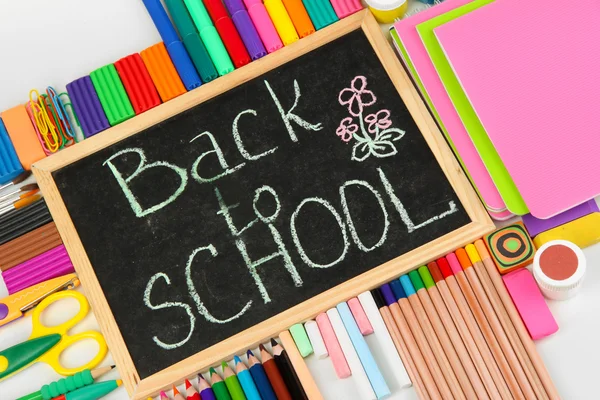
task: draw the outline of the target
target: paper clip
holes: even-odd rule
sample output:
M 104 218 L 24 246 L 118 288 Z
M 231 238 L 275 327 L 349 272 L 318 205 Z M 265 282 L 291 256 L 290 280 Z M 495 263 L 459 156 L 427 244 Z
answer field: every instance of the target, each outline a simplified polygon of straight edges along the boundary
M 46 147 L 46 145 L 45 140 L 43 139 L 38 127 L 36 120 L 34 116 L 34 112 L 32 109 L 32 105 L 31 101 L 25 103 L 25 107 L 29 117 L 31 121 L 39 141 L 45 154 L 48 156 L 49 155 L 53 153 Z
M 31 89 L 29 96 L 30 100 L 29 103 L 36 125 L 42 140 L 42 146 L 52 153 L 57 152 L 60 146 L 59 138 L 47 112 L 45 103 L 42 97 L 36 89 Z
M 62 129 L 61 128 L 61 132 L 65 140 L 65 148 L 77 142 L 75 132 L 72 127 L 67 115 L 66 110 L 60 98 L 56 91 L 53 87 L 49 86 L 46 90 L 47 95 L 52 102 L 53 106 Z
M 81 133 L 81 137 L 83 137 L 82 128 L 79 119 L 71 102 L 71 100 L 67 92 L 63 92 L 58 95 L 60 101 L 63 105 L 67 120 L 68 120 L 74 134 L 73 136 L 76 142 L 80 142 L 77 133 Z M 61 97 L 65 96 L 67 100 L 66 102 Z M 74 128 L 76 124 L 78 131 Z M 75 120 L 75 125 L 71 122 Z M 70 108 L 70 113 L 68 112 Z

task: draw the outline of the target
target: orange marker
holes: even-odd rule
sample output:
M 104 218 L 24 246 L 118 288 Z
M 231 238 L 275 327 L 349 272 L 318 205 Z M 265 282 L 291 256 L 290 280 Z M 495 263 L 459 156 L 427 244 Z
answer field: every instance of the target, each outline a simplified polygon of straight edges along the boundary
M 314 26 L 301 0 L 282 0 L 285 7 L 300 38 L 305 37 L 315 32 Z

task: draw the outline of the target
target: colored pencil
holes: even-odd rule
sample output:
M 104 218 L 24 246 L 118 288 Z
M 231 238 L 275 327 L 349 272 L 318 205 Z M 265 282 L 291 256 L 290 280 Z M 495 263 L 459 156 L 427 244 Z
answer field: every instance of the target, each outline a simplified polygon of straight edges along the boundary
M 170 399 L 167 394 L 163 391 L 161 391 L 160 394 L 160 400 L 170 400 Z
M 202 400 L 221 400 L 216 397 L 215 393 L 209 384 L 204 378 L 201 374 L 198 374 L 198 390 L 200 394 Z
M 0 190 L 2 190 L 14 185 L 17 185 L 21 183 L 31 176 L 32 172 L 30 171 L 25 171 L 11 181 L 2 185 L 0 185 Z
M 261 354 L 262 362 L 266 374 L 269 380 L 278 399 L 279 400 L 291 400 L 292 397 L 283 377 L 282 373 L 279 368 L 273 357 L 266 349 L 261 343 L 259 346 Z
M 277 397 L 270 383 L 264 368 L 260 361 L 254 355 L 251 350 L 248 350 L 247 353 L 249 368 L 249 370 L 261 396 L 262 400 L 277 400 Z
M 448 309 L 445 305 L 439 291 L 428 267 L 420 267 L 418 271 L 426 288 L 430 301 L 435 309 L 442 324 L 445 329 L 469 380 L 476 394 L 473 398 L 482 399 L 488 399 L 490 398 L 476 368 L 453 320 Z
M 449 264 L 448 260 L 444 257 L 436 261 L 445 280 L 446 285 L 450 295 L 456 304 L 479 351 L 485 363 L 497 389 L 502 399 L 508 399 L 512 398 L 510 391 L 485 339 L 477 323 L 470 307 L 470 304 L 465 297 Z M 444 299 L 448 306 L 448 299 L 444 298 Z M 441 292 L 443 296 L 445 292 Z
M 389 284 L 385 284 L 378 291 L 385 302 L 399 331 L 409 353 L 414 363 L 416 371 L 424 382 L 429 382 L 424 386 L 430 398 L 435 400 L 442 399 L 441 393 L 437 383 L 434 379 L 432 374 L 423 354 L 420 349 L 414 337 L 402 310 L 399 303 L 399 299 L 405 295 L 399 280 L 394 280 Z
M 270 342 L 272 347 L 273 357 L 291 394 L 294 399 L 308 399 L 300 380 L 294 369 L 287 352 L 273 337 Z
M 443 320 L 434 303 L 418 270 L 413 270 L 408 275 L 417 293 L 417 295 L 448 359 L 453 369 L 464 394 L 467 399 L 476 399 L 481 400 L 489 398 L 482 384 L 472 363 L 467 363 L 467 367 L 471 368 L 469 375 L 462 361 L 470 360 L 467 352 L 450 319 Z M 481 391 L 480 395 L 476 395 L 473 383 L 471 378 L 475 378 L 479 383 Z M 459 357 L 459 350 L 463 353 Z
M 239 380 L 233 371 L 224 360 L 221 365 L 223 370 L 223 376 L 228 390 L 231 396 L 232 400 L 247 400 Z
M 188 379 L 185 379 L 186 395 L 186 400 L 201 400 L 201 397 L 194 387 Z
M 174 400 L 187 400 L 181 394 L 175 385 L 172 386 L 172 387 L 174 398 Z
M 239 380 L 241 386 L 245 395 L 248 400 L 262 400 L 251 374 L 246 366 L 237 355 L 234 358 L 236 373 Z
M 549 398 L 553 400 L 561 398 L 541 358 L 518 313 L 507 290 L 483 241 L 479 240 L 475 242 L 476 248 L 482 260 L 486 271 L 504 307 L 508 314 L 519 337 L 529 356 Z
M 281 341 L 281 346 L 284 348 L 290 362 L 308 399 L 313 400 L 323 400 L 323 397 L 312 375 L 305 362 L 303 357 L 300 353 L 290 332 L 287 330 L 280 333 L 279 337 Z
M 485 311 L 480 303 L 483 299 L 479 298 L 470 283 L 456 254 L 457 253 L 449 253 L 446 257 L 454 273 L 459 286 L 464 294 L 476 320 L 497 363 L 513 397 L 522 399 L 524 395 L 510 363 L 507 361 L 507 356 L 503 351 L 498 339 L 505 334 L 502 332 L 494 332 L 488 320 L 491 316 Z M 470 272 L 474 272 L 470 268 Z
M 226 384 L 221 377 L 212 366 L 209 370 L 210 377 L 211 379 L 212 389 L 217 400 L 233 400 L 229 392 Z

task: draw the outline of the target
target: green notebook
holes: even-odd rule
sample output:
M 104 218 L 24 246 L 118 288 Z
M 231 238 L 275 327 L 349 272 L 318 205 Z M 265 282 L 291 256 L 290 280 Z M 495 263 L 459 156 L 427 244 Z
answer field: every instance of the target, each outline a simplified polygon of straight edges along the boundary
M 476 0 L 470 3 L 418 25 L 416 27 L 431 59 L 465 127 L 482 159 L 509 211 L 518 215 L 523 215 L 529 212 L 527 207 L 517 188 L 482 125 L 443 51 L 434 33 L 434 29 L 442 25 L 490 3 L 495 0 Z

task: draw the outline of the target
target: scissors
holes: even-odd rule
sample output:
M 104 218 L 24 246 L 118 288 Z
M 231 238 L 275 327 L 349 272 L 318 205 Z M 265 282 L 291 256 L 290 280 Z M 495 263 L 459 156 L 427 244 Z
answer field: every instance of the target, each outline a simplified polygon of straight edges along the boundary
M 76 291 L 70 290 L 55 293 L 45 298 L 32 312 L 32 320 L 33 328 L 32 333 L 28 340 L 0 352 L 0 381 L 22 370 L 36 362 L 44 362 L 48 364 L 60 375 L 69 376 L 86 369 L 92 369 L 102 361 L 107 352 L 107 346 L 104 337 L 97 331 L 88 331 L 69 336 L 67 332 L 83 319 L 89 311 L 89 304 L 84 295 Z M 84 339 L 93 339 L 99 344 L 99 350 L 95 357 L 86 364 L 75 368 L 68 368 L 63 366 L 60 361 L 60 354 L 74 344 Z M 73 318 L 57 326 L 47 327 L 41 321 L 41 314 L 54 302 L 71 297 L 79 302 L 79 311 Z

